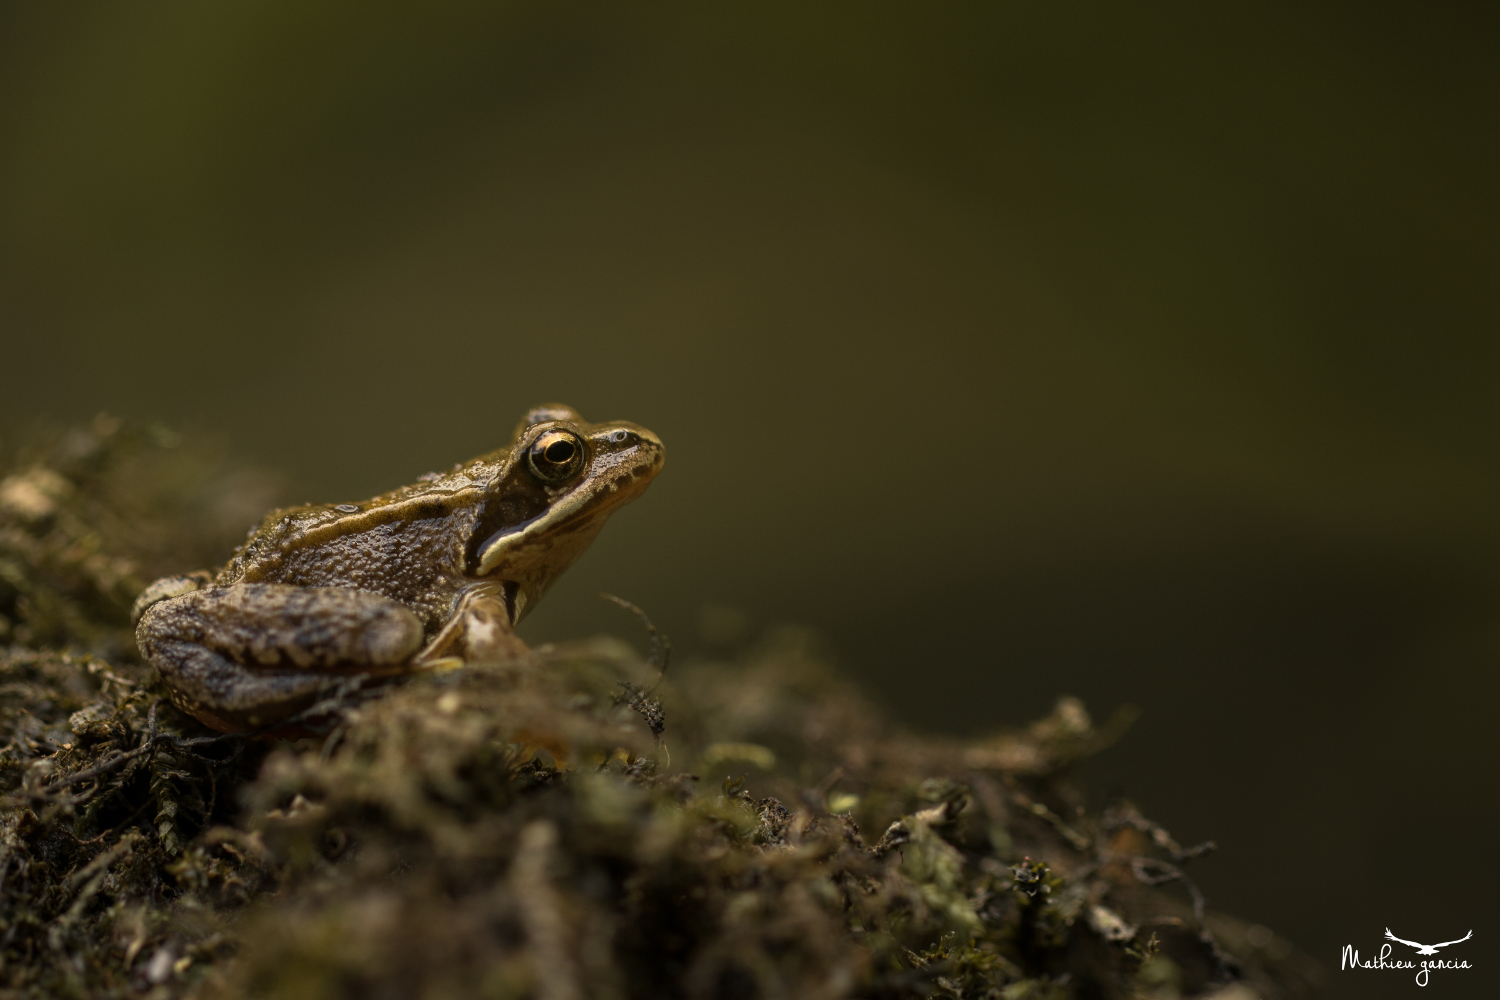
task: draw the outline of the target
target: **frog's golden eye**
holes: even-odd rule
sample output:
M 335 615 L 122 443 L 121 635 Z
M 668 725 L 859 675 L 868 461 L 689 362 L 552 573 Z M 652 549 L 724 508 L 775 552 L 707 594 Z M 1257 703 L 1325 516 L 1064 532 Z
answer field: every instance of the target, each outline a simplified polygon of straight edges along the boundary
M 552 430 L 540 435 L 528 451 L 527 459 L 532 472 L 545 482 L 561 482 L 574 476 L 582 468 L 584 457 L 584 443 L 577 435 L 565 430 Z

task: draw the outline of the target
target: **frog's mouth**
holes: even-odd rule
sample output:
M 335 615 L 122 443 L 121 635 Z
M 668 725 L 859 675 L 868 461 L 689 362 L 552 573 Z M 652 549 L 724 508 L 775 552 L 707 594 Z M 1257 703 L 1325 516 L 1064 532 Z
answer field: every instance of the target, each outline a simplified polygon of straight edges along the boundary
M 554 530 L 565 531 L 570 535 L 587 522 L 580 516 L 578 525 L 563 525 L 567 519 L 563 512 L 553 508 L 521 523 L 500 529 L 477 548 L 476 576 L 489 576 L 510 556 L 532 545 L 539 547 L 544 540 L 550 541 Z

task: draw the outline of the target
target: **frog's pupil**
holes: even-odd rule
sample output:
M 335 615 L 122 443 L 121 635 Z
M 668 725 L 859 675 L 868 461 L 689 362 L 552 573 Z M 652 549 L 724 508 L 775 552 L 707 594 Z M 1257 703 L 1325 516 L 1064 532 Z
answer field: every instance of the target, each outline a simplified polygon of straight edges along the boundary
M 545 449 L 544 454 L 548 461 L 558 464 L 566 463 L 573 457 L 574 447 L 571 442 L 564 440 L 552 443 Z

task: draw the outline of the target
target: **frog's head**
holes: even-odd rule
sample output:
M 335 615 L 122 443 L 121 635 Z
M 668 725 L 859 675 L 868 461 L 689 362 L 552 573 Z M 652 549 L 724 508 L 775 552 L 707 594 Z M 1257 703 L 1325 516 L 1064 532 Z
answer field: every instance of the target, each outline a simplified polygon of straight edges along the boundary
M 532 409 L 518 426 L 510 452 L 487 491 L 484 505 L 469 544 L 467 566 L 470 575 L 499 583 L 514 624 L 551 584 L 585 550 L 613 511 L 641 494 L 664 465 L 664 445 L 653 433 L 637 425 L 621 421 L 591 424 L 570 407 L 552 403 Z

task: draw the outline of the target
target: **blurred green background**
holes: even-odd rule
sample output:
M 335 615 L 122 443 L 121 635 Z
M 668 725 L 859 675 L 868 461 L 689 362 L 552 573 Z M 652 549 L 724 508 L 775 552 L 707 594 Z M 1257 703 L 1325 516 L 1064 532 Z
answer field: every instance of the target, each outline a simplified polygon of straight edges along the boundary
M 1146 710 L 1135 731 L 1085 772 L 1094 800 L 1123 791 L 1184 839 L 1222 845 L 1197 871 L 1213 904 L 1284 931 L 1333 969 L 1344 942 L 1374 952 L 1385 925 L 1417 940 L 1456 938 L 1477 921 L 1495 887 L 1493 710 L 1500 648 L 1500 498 L 1496 8 L 1437 4 L 1077 5 L 164 3 L 6 5 L 0 18 L 0 418 L 144 415 L 225 436 L 239 452 L 289 474 L 296 500 L 358 499 L 503 443 L 524 408 L 551 398 L 651 427 L 669 444 L 668 469 L 644 500 L 622 513 L 525 626 L 533 641 L 636 626 L 594 596 L 605 588 L 638 601 L 690 656 L 710 654 L 772 622 L 803 622 L 823 630 L 840 663 L 912 726 L 970 734 L 1035 717 L 1066 691 L 1104 712 L 1127 700 Z

